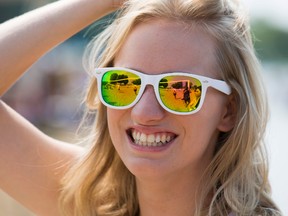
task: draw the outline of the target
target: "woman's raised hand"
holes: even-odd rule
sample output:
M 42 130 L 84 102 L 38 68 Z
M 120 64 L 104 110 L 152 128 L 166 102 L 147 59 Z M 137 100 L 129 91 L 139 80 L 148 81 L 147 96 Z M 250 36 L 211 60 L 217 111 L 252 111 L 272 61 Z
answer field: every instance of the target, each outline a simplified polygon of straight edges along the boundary
M 37 9 L 10 20 L 0 25 L 0 96 L 4 94 L 27 69 L 44 54 L 57 45 L 70 37 L 98 19 L 115 10 L 123 4 L 124 0 L 60 0 Z
M 53 139 L 45 135 L 37 129 L 26 120 L 0 100 L 0 188 L 38 215 L 56 216 L 60 214 L 57 208 L 58 198 L 60 187 L 60 181 L 69 163 L 75 159 L 83 150 Z M 0 96 L 4 94 L 18 79 L 25 71 L 43 55 L 56 46 L 98 19 L 120 7 L 124 1 L 122 0 L 59 0 L 10 20 L 0 25 Z

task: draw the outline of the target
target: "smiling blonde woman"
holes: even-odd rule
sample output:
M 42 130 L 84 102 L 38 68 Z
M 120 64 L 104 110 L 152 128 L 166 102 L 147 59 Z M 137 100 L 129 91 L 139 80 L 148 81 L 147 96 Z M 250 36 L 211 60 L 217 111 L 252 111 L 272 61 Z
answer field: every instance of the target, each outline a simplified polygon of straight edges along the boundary
M 92 77 L 86 96 L 88 112 L 95 111 L 96 119 L 93 125 L 91 147 L 85 150 L 51 139 L 38 131 L 2 102 L 0 110 L 1 121 L 0 126 L 0 174 L 8 176 L 0 181 L 1 188 L 39 215 L 116 216 L 188 215 L 231 216 L 282 215 L 270 197 L 267 158 L 263 141 L 268 114 L 266 98 L 259 72 L 259 64 L 254 51 L 246 15 L 236 1 L 222 0 L 131 0 L 125 2 L 114 21 L 90 43 L 85 56 L 87 70 Z M 23 72 L 45 52 L 100 17 L 116 9 L 114 5 L 122 5 L 111 1 L 73 0 L 67 1 L 63 0 L 39 9 L 3 24 L 0 28 L 1 42 L 1 62 L 1 93 L 8 89 Z M 198 102 L 191 109 L 189 105 L 195 96 L 196 89 Z M 11 131 L 17 131 L 19 137 L 11 136 Z M 21 163 L 34 165 L 22 168 Z M 31 181 L 21 181 L 28 177 Z M 172 96 L 175 90 L 177 97 Z M 6 172 L 12 169 L 13 173 Z

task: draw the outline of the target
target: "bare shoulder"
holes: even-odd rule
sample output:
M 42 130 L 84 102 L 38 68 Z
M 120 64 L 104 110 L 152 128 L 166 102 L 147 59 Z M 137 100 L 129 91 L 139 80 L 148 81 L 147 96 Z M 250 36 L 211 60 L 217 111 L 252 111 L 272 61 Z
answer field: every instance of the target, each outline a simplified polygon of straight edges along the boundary
M 58 215 L 57 208 L 58 197 L 60 188 L 60 182 L 67 169 L 76 159 L 82 155 L 83 149 L 80 147 L 51 138 L 40 131 L 20 115 L 0 100 L 0 188 L 38 215 Z

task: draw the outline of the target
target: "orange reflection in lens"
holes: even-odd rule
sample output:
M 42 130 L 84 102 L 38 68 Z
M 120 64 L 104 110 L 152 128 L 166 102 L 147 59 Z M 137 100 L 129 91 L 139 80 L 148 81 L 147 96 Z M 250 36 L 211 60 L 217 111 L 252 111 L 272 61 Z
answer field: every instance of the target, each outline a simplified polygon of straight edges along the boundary
M 159 91 L 160 97 L 164 105 L 170 109 L 174 111 L 183 112 L 189 112 L 195 110 L 198 106 L 200 101 L 201 95 L 201 83 L 198 79 L 185 76 L 179 76 L 173 75 L 171 76 L 167 76 L 160 80 L 159 87 Z

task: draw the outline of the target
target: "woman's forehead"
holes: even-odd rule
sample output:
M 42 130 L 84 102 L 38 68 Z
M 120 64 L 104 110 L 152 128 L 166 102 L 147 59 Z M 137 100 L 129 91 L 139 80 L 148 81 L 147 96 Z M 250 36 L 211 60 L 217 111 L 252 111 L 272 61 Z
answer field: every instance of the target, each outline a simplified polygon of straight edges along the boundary
M 115 66 L 119 66 L 133 68 L 146 72 L 153 72 L 157 73 L 165 71 L 171 71 L 175 70 L 190 71 L 196 73 L 201 73 L 201 75 L 214 75 L 217 65 L 215 55 L 215 43 L 210 36 L 197 28 L 187 28 L 187 25 L 178 22 L 166 20 L 155 20 L 139 24 L 131 31 L 116 57 L 114 63 Z

